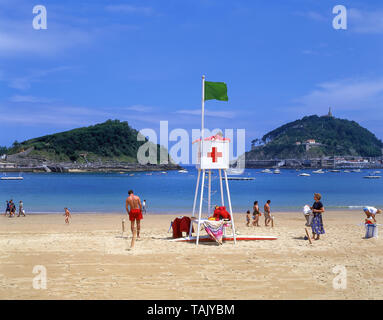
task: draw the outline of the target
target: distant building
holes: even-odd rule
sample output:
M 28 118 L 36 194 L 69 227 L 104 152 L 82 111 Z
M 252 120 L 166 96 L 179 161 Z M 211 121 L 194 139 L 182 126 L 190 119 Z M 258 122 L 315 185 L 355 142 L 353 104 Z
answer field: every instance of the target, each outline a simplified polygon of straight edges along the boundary
M 314 139 L 308 139 L 306 142 L 306 143 L 311 144 L 316 144 L 316 140 Z
M 300 145 L 303 144 L 299 141 L 295 142 L 296 145 Z
M 326 116 L 326 117 L 333 118 L 332 111 L 331 112 L 331 107 L 329 107 L 329 110 L 327 115 Z
M 1 162 L 0 163 L 0 169 L 16 168 L 16 164 L 15 163 Z

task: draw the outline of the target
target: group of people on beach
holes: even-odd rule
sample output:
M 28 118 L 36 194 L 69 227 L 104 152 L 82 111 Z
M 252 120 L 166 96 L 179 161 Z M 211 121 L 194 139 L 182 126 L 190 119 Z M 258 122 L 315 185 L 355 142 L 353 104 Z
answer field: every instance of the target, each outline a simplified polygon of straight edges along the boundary
M 253 207 L 252 222 L 251 221 L 251 215 L 250 210 L 247 211 L 246 216 L 246 225 L 249 227 L 251 225 L 260 227 L 259 226 L 259 220 L 262 215 L 262 213 L 259 208 L 258 201 L 254 201 Z M 269 226 L 269 224 L 273 222 L 273 218 L 271 215 L 271 207 L 270 209 L 271 200 L 267 200 L 264 206 L 264 212 L 263 214 L 265 218 L 265 226 Z
M 9 217 L 15 217 L 17 209 L 16 210 L 16 205 L 13 201 L 12 199 L 8 201 L 6 201 L 6 209 L 4 215 L 5 216 L 7 216 L 9 213 Z M 25 212 L 24 208 L 23 201 L 20 200 L 19 205 L 19 209 L 17 217 L 20 217 L 21 215 L 25 217 Z
M 307 213 L 305 213 L 306 221 L 306 226 L 311 226 L 312 236 L 313 240 L 320 240 L 320 235 L 325 233 L 322 214 L 326 211 L 322 202 L 321 203 L 322 196 L 318 193 L 314 193 L 314 202 L 312 206 L 306 205 L 307 209 Z M 249 228 L 250 225 L 259 226 L 259 219 L 262 214 L 260 210 L 258 205 L 258 201 L 255 201 L 253 207 L 253 220 L 251 224 L 251 214 L 249 210 L 247 211 L 246 216 L 246 224 Z M 369 206 L 363 207 L 363 211 L 366 215 L 365 224 L 376 224 L 376 214 L 382 213 L 382 210 Z M 273 226 L 273 218 L 271 215 L 270 205 L 271 201 L 267 200 L 266 204 L 264 206 L 265 226 L 268 226 L 271 221 Z

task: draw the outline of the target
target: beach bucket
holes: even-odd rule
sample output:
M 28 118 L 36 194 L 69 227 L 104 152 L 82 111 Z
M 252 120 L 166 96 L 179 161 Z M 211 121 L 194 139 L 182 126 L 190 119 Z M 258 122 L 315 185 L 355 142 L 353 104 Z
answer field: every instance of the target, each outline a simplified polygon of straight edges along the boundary
M 378 237 L 378 228 L 376 224 L 365 224 L 366 231 L 365 238 L 369 238 Z

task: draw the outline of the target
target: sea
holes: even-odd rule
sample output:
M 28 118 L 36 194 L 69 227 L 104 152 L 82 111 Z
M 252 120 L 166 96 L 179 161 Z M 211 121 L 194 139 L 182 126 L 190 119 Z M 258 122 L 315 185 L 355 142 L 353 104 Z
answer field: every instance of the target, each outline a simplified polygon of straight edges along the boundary
M 125 200 L 131 188 L 142 200 L 146 200 L 148 213 L 155 214 L 188 214 L 192 212 L 194 196 L 197 179 L 197 170 L 193 167 L 186 167 L 187 173 L 181 173 L 177 171 L 159 172 L 101 173 L 22 173 L 23 180 L 0 180 L 0 212 L 4 212 L 6 201 L 12 199 L 17 205 L 22 199 L 26 213 L 63 213 L 64 207 L 68 207 L 72 213 L 125 213 Z M 375 171 L 363 169 L 359 172 L 332 172 L 328 171 L 323 174 L 316 174 L 309 170 L 298 171 L 291 169 L 282 169 L 280 174 L 261 173 L 262 169 L 246 169 L 241 176 L 255 178 L 254 180 L 229 180 L 229 186 L 233 211 L 240 213 L 252 209 L 253 201 L 258 200 L 261 209 L 267 200 L 271 200 L 271 207 L 272 211 L 301 212 L 304 205 L 313 203 L 313 193 L 322 193 L 322 201 L 326 209 L 339 210 L 358 210 L 367 205 L 383 207 L 383 179 L 364 179 L 363 177 Z M 220 205 L 221 199 L 220 195 L 219 176 L 217 171 L 213 171 L 211 191 L 212 197 L 211 205 Z M 207 183 L 205 183 L 203 206 L 206 216 L 207 208 Z M 301 172 L 310 173 L 309 177 L 298 176 Z M 9 172 L 6 176 L 19 176 Z M 226 189 L 225 191 L 225 203 L 227 206 Z

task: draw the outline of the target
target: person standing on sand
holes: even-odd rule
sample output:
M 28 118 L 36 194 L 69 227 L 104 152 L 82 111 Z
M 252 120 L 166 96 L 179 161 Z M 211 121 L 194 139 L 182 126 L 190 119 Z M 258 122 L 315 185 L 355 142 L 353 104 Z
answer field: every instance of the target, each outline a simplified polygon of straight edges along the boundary
M 21 214 L 22 215 L 25 217 L 25 212 L 23 208 L 23 203 L 20 199 L 19 206 L 19 211 L 18 216 L 19 218 Z
M 253 226 L 258 226 L 259 228 L 259 218 L 261 214 L 259 210 L 258 201 L 255 201 L 253 207 Z
M 65 215 L 64 213 L 65 217 L 65 223 L 68 224 L 69 224 L 69 218 L 71 218 L 71 215 L 68 209 L 69 208 L 65 208 Z
M 323 205 L 321 201 L 321 196 L 318 192 L 314 194 L 314 199 L 315 201 L 312 207 L 310 207 L 314 216 L 312 220 L 311 225 L 313 235 L 312 239 L 317 240 L 321 239 L 320 238 L 320 234 L 324 234 L 325 232 L 323 225 L 322 214 L 325 210 Z
M 11 217 L 15 216 L 16 208 L 15 204 L 14 204 L 13 200 L 10 200 L 10 217 Z
M 146 214 L 147 213 L 146 208 L 146 200 L 143 200 L 142 207 L 143 212 Z
M 126 210 L 129 215 L 129 219 L 131 222 L 131 227 L 132 235 L 134 232 L 134 223 L 136 220 L 137 230 L 137 238 L 139 238 L 140 230 L 140 222 L 143 218 L 142 213 L 142 206 L 140 198 L 138 196 L 134 195 L 133 190 L 129 190 L 128 192 L 129 196 L 126 200 Z
M 268 226 L 269 222 L 270 224 L 271 218 L 271 213 L 270 206 L 271 200 L 267 200 L 266 204 L 264 206 L 265 223 L 265 226 Z
M 10 215 L 10 203 L 7 199 L 6 204 L 6 209 L 4 215 L 5 216 L 6 216 L 8 212 Z

